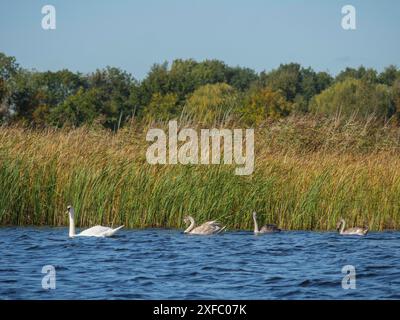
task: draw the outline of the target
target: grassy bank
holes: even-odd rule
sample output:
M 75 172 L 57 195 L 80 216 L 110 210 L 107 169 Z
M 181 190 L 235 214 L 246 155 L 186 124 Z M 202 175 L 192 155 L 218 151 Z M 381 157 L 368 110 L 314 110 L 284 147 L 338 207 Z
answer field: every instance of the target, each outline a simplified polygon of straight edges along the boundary
M 79 227 L 97 224 L 112 225 L 124 224 L 132 228 L 155 227 L 183 227 L 183 216 L 191 213 L 199 222 L 209 219 L 218 219 L 232 229 L 252 229 L 251 211 L 257 210 L 260 222 L 273 222 L 285 229 L 332 230 L 341 216 L 350 224 L 369 225 L 372 230 L 395 229 L 400 228 L 400 131 L 397 127 L 379 125 L 372 122 L 340 121 L 336 119 L 290 118 L 277 122 L 266 123 L 256 130 L 256 155 L 255 172 L 250 176 L 234 176 L 234 166 L 185 166 L 181 165 L 153 166 L 145 162 L 145 128 L 129 126 L 115 134 L 106 131 L 85 129 L 49 131 L 35 131 L 19 128 L 0 128 L 0 225 L 49 225 L 58 226 L 67 225 L 66 204 L 74 204 Z

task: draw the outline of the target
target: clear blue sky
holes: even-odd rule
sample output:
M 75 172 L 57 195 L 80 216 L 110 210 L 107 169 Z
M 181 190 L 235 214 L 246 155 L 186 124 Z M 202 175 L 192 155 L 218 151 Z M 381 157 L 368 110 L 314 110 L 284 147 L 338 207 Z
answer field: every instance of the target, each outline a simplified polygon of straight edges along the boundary
M 171 61 L 176 58 L 219 59 L 230 65 L 247 66 L 258 71 L 274 69 L 281 63 L 295 62 L 334 74 L 345 67 L 362 65 L 380 70 L 391 63 L 400 66 L 400 1 L 396 0 L 245 0 L 50 0 L 0 0 L 0 51 L 16 57 L 18 62 L 24 67 L 40 70 L 55 70 L 66 68 L 74 71 L 89 72 L 108 65 L 122 68 L 141 80 L 154 62 Z M 350 3 L 357 9 L 357 31 L 346 31 L 341 28 L 341 7 Z M 55 5 L 57 15 L 57 30 L 47 32 L 41 28 L 41 7 L 47 4 Z

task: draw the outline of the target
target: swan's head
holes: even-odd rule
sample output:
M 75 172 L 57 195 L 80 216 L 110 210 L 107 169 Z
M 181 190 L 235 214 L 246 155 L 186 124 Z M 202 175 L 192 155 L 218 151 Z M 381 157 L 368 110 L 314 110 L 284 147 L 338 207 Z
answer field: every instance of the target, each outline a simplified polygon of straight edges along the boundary
M 193 219 L 191 216 L 185 216 L 184 218 L 184 222 L 187 224 L 191 223 Z
M 255 211 L 252 213 L 253 218 L 256 218 L 257 214 Z
M 67 206 L 67 212 L 65 212 L 71 216 L 69 217 L 73 217 L 74 215 L 74 208 L 70 205 Z
M 341 218 L 338 222 L 336 226 L 336 229 L 339 230 L 341 226 L 344 222 L 344 219 Z

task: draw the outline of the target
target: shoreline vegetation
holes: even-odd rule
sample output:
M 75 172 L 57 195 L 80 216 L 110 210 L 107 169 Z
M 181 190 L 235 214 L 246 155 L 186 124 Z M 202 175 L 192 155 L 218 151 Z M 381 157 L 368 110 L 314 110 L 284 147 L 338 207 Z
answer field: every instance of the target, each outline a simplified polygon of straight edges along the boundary
M 372 231 L 400 228 L 400 128 L 389 123 L 383 126 L 371 120 L 338 119 L 304 116 L 291 116 L 280 120 L 272 120 L 255 129 L 255 172 L 250 176 L 235 176 L 230 165 L 189 166 L 185 165 L 148 165 L 144 154 L 149 143 L 145 141 L 147 127 L 133 122 L 115 133 L 108 130 L 83 127 L 75 129 L 31 129 L 15 126 L 0 127 L 0 225 L 30 225 L 67 226 L 66 205 L 71 203 L 75 206 L 77 225 L 81 227 L 99 224 L 114 226 L 123 224 L 128 228 L 164 227 L 169 228 L 184 228 L 183 217 L 188 214 L 194 215 L 198 222 L 217 219 L 231 230 L 236 229 L 252 230 L 253 226 L 251 215 L 253 211 L 258 211 L 260 223 L 275 223 L 284 230 L 334 230 L 341 216 L 351 225 L 368 225 Z
M 294 63 L 282 64 L 275 69 L 258 73 L 249 68 L 229 66 L 218 60 L 201 61 L 176 59 L 172 63 L 154 64 L 144 79 L 138 81 L 129 73 L 118 68 L 108 67 L 86 74 L 65 70 L 41 72 L 22 68 L 13 57 L 0 53 L 0 225 L 36 225 L 65 226 L 68 222 L 66 208 L 70 203 L 76 210 L 77 227 L 100 224 L 110 226 L 124 225 L 128 228 L 160 227 L 183 228 L 183 217 L 190 214 L 199 222 L 217 219 L 229 229 L 253 229 L 252 212 L 257 211 L 259 223 L 274 223 L 285 230 L 334 230 L 340 218 L 344 218 L 349 226 L 368 226 L 372 230 L 400 229 L 400 69 L 390 65 L 380 72 L 366 67 L 347 68 L 335 76 Z M 248 176 L 238 176 L 233 173 L 236 165 L 149 165 L 145 157 L 149 143 L 144 139 L 150 128 L 166 128 L 169 120 L 177 120 L 180 128 L 207 129 L 254 128 L 255 154 L 254 173 Z

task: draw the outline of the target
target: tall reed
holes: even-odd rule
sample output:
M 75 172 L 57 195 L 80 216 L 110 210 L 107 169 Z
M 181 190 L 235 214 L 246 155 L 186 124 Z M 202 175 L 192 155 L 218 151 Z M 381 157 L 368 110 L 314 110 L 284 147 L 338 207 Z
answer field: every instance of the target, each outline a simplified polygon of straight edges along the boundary
M 74 204 L 78 226 L 88 226 L 97 224 L 112 225 L 124 224 L 133 228 L 156 227 L 183 228 L 183 216 L 191 213 L 199 222 L 210 219 L 218 219 L 232 229 L 252 229 L 251 212 L 258 211 L 260 222 L 276 223 L 283 229 L 332 230 L 341 216 L 350 224 L 359 225 L 368 224 L 371 230 L 398 229 L 400 225 L 400 129 L 390 125 L 378 125 L 373 122 L 363 122 L 297 117 L 268 123 L 256 130 L 256 155 L 255 172 L 250 176 L 236 176 L 232 165 L 189 166 L 185 165 L 150 165 L 144 160 L 148 144 L 145 140 L 146 129 L 134 125 L 123 128 L 116 134 L 107 131 L 87 129 L 34 131 L 22 128 L 0 128 L 0 225 L 42 225 L 61 226 L 67 224 L 66 205 Z

